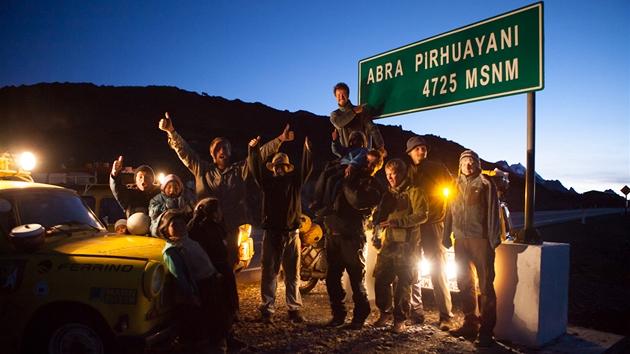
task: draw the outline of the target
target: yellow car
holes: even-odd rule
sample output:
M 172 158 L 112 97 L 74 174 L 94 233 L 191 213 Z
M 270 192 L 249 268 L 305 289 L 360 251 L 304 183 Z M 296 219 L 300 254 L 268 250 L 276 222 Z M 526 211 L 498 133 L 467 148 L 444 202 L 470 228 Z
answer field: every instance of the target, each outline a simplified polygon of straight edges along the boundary
M 122 352 L 128 349 L 148 347 L 173 337 L 176 329 L 173 313 L 174 295 L 169 283 L 165 284 L 167 272 L 161 252 L 166 243 L 160 239 L 140 236 L 111 234 L 75 191 L 61 187 L 31 182 L 0 180 L 0 347 L 2 352 L 45 353 L 77 352 L 106 353 Z

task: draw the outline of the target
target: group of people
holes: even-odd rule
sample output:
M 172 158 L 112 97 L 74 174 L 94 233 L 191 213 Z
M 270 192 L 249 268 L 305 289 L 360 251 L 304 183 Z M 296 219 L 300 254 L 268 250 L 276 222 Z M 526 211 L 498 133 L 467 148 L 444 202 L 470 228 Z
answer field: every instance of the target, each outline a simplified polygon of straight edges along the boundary
M 494 291 L 494 250 L 500 243 L 500 226 L 496 186 L 482 174 L 478 156 L 468 149 L 460 157 L 460 173 L 455 182 L 444 165 L 426 159 L 430 147 L 421 136 L 408 139 L 406 153 L 411 159 L 411 164 L 395 157 L 384 164 L 388 184 L 386 188 L 373 175 L 382 168 L 387 153 L 382 137 L 367 106 L 350 103 L 348 85 L 339 82 L 333 89 L 339 108 L 331 113 L 333 152 L 340 158 L 329 163 L 318 179 L 314 201 L 309 207 L 315 208 L 325 230 L 325 252 L 328 265 L 326 280 L 332 316 L 326 326 L 361 329 L 371 311 L 365 283 L 366 267 L 367 227 L 374 226 L 372 241 L 378 252 L 374 273 L 376 302 L 380 315 L 373 325 L 381 327 L 392 323 L 392 331 L 403 332 L 408 322 L 418 324 L 424 322 L 421 291 L 418 280 L 418 262 L 422 254 L 431 264 L 431 278 L 440 315 L 439 327 L 456 335 L 477 336 L 475 345 L 490 346 L 496 319 L 496 297 Z M 176 131 L 167 112 L 158 127 L 167 133 L 169 145 L 194 176 L 196 195 L 190 195 L 176 175 L 168 175 L 159 188 L 155 188 L 153 171 L 146 164 L 135 169 L 135 186 L 129 189 L 121 180 L 122 157 L 114 162 L 110 179 L 112 192 L 129 217 L 138 212 L 151 218 L 149 233 L 167 240 L 163 253 L 170 272 L 177 280 L 177 302 L 185 340 L 206 343 L 221 353 L 228 347 L 240 348 L 245 344 L 234 336 L 233 324 L 238 321 L 239 302 L 233 270 L 238 263 L 238 227 L 247 223 L 245 182 L 250 175 L 261 189 L 263 197 L 261 227 L 264 231 L 261 259 L 261 321 L 272 324 L 277 310 L 275 305 L 278 275 L 281 265 L 284 272 L 289 320 L 295 323 L 305 322 L 299 289 L 301 192 L 313 169 L 313 158 L 309 140 L 305 136 L 300 170 L 296 171 L 286 154 L 278 151 L 282 143 L 295 140 L 288 124 L 278 137 L 261 145 L 259 136 L 250 140 L 247 160 L 231 162 L 231 144 L 222 136 L 213 140 L 209 149 L 213 162 L 202 160 Z M 465 320 L 462 327 L 451 331 L 452 305 L 445 272 L 446 251 L 453 243 L 454 239 L 458 278 Z M 351 322 L 346 324 L 347 312 L 342 277 L 344 270 L 348 273 L 354 305 Z M 474 269 L 479 277 L 481 299 L 478 318 Z M 454 197 L 446 200 L 441 189 L 455 185 Z

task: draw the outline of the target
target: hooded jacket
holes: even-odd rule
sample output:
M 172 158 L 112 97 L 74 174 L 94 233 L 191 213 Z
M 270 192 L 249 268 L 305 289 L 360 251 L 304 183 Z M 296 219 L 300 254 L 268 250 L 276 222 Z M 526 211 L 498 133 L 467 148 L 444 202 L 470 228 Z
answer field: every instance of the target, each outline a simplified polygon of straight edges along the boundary
M 387 243 L 398 242 L 410 242 L 414 244 L 419 244 L 421 237 L 420 225 L 427 221 L 429 212 L 426 195 L 422 189 L 411 184 L 411 179 L 408 177 L 403 180 L 401 185 L 397 187 L 389 187 L 387 192 L 384 194 L 379 213 L 377 224 L 387 220 L 396 220 L 398 225 L 395 227 L 387 227 L 385 231 L 385 236 L 383 242 L 384 247 Z
M 455 195 L 447 206 L 443 239 L 443 244 L 450 244 L 450 234 L 453 233 L 455 239 L 472 238 L 488 239 L 492 248 L 496 248 L 501 242 L 501 222 L 497 190 L 493 181 L 478 171 L 468 176 L 459 175 L 456 181 Z

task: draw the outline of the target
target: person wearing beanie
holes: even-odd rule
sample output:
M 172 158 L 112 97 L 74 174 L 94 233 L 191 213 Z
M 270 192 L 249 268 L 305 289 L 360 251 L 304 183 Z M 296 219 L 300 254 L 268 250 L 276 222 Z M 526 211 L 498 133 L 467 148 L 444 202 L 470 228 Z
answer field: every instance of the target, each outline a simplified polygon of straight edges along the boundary
M 447 168 L 441 163 L 428 160 L 427 156 L 431 146 L 420 136 L 413 136 L 407 142 L 406 153 L 411 159 L 408 169 L 408 174 L 414 186 L 422 189 L 426 193 L 429 213 L 427 221 L 420 225 L 421 234 L 420 249 L 430 265 L 430 274 L 436 304 L 440 314 L 438 326 L 442 331 L 448 331 L 451 325 L 452 311 L 452 301 L 446 273 L 446 267 L 447 259 L 446 250 L 442 244 L 443 225 L 445 214 L 446 201 L 443 190 L 452 187 L 452 178 Z M 410 318 L 411 324 L 421 324 L 425 321 L 422 299 L 421 285 L 418 281 L 413 286 L 411 301 L 412 308 Z
M 114 196 L 126 214 L 127 218 L 136 212 L 140 212 L 148 215 L 148 208 L 150 200 L 159 193 L 159 188 L 154 184 L 155 178 L 152 168 L 147 165 L 141 165 L 135 171 L 134 176 L 135 186 L 129 187 L 123 183 L 120 172 L 122 168 L 123 158 L 121 155 L 113 164 L 110 176 L 110 188 Z
M 209 150 L 213 163 L 203 160 L 175 130 L 172 120 L 166 111 L 165 117 L 160 120 L 158 128 L 167 133 L 169 146 L 175 151 L 182 162 L 195 177 L 197 200 L 202 200 L 209 197 L 213 197 L 219 200 L 223 212 L 228 233 L 227 243 L 229 262 L 234 270 L 239 269 L 240 263 L 238 248 L 239 226 L 252 223 L 246 211 L 246 181 L 249 175 L 248 160 L 234 162 L 230 161 L 232 151 L 230 142 L 222 137 L 215 138 L 210 145 Z M 294 133 L 287 124 L 281 135 L 261 146 L 261 155 L 264 160 L 276 153 L 283 142 L 293 140 Z
M 150 228 L 152 236 L 157 236 L 158 219 L 161 214 L 170 209 L 180 209 L 184 211 L 187 218 L 191 219 L 196 203 L 196 198 L 190 190 L 185 188 L 183 183 L 179 177 L 173 174 L 166 175 L 160 188 L 161 192 L 152 198 L 149 204 L 149 216 L 151 219 L 151 226 Z
M 114 229 L 117 234 L 127 234 L 127 220 L 125 219 L 118 219 L 120 220 L 116 221 Z
M 500 213 L 497 189 L 493 181 L 482 174 L 479 157 L 473 150 L 467 150 L 461 153 L 459 163 L 460 174 L 457 179 L 453 198 L 448 200 L 442 244 L 447 248 L 454 246 L 456 264 L 458 271 L 457 280 L 464 317 L 464 323 L 460 328 L 450 331 L 453 336 L 477 336 L 474 345 L 480 347 L 488 347 L 494 342 L 493 331 L 496 324 L 496 295 L 493 283 L 495 276 L 494 264 L 495 258 L 495 249 L 501 244 L 501 228 Z M 480 294 L 479 303 L 475 286 L 475 271 L 478 277 Z M 477 304 L 480 310 L 480 318 L 476 314 Z

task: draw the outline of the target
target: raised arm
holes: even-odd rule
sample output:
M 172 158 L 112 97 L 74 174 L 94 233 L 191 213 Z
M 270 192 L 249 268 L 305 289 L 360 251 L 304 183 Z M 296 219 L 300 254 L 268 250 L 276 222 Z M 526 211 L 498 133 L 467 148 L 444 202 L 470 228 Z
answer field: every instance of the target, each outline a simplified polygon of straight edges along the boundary
M 167 111 L 164 118 L 160 119 L 158 126 L 160 130 L 167 132 L 169 145 L 177 154 L 180 159 L 189 170 L 196 176 L 199 172 L 202 161 L 198 155 L 192 150 L 188 144 L 176 131 Z
M 254 179 L 258 186 L 262 189 L 262 172 L 261 168 L 262 162 L 260 149 L 259 145 L 260 137 L 259 135 L 258 137 L 251 140 L 248 145 L 248 154 L 247 163 L 249 171 Z

